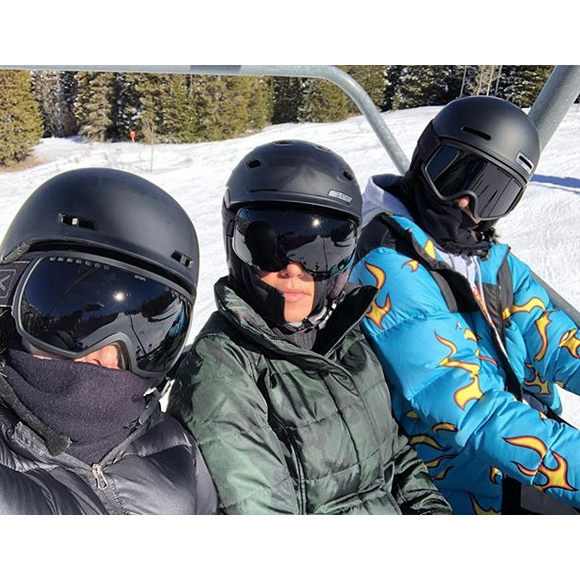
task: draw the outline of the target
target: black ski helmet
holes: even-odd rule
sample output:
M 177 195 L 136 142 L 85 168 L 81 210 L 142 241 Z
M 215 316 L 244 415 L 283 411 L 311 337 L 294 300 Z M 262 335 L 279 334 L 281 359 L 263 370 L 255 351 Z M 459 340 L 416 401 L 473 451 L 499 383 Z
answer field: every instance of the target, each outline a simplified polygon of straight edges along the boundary
M 266 203 L 272 204 L 283 203 L 311 206 L 346 214 L 359 226 L 362 220 L 362 199 L 360 189 L 352 170 L 342 157 L 322 146 L 304 141 L 293 140 L 273 142 L 257 147 L 244 157 L 235 168 L 229 177 L 224 201 L 225 209 L 235 211 L 243 206 Z
M 143 178 L 127 172 L 105 168 L 86 168 L 69 171 L 53 177 L 35 190 L 17 213 L 0 245 L 0 263 L 13 261 L 26 253 L 57 245 L 63 248 L 73 248 L 133 261 L 138 265 L 171 279 L 195 296 L 199 270 L 199 246 L 194 226 L 182 207 L 164 190 Z
M 445 106 L 431 122 L 421 136 L 418 143 L 423 160 L 427 160 L 442 140 L 448 140 L 469 146 L 481 153 L 483 157 L 490 158 L 518 175 L 527 183 L 537 167 L 541 150 L 538 132 L 532 120 L 517 106 L 505 100 L 490 96 L 472 96 L 455 100 Z
M 292 140 L 272 142 L 255 148 L 240 161 L 229 177 L 222 210 L 224 241 L 230 277 L 255 309 L 267 319 L 279 325 L 284 324 L 284 297 L 280 292 L 261 281 L 252 268 L 242 261 L 233 250 L 233 239 L 236 215 L 242 208 L 296 209 L 307 212 L 310 208 L 313 214 L 326 212 L 351 221 L 359 228 L 362 220 L 362 195 L 353 171 L 342 157 L 322 146 L 306 141 Z M 315 312 L 339 299 L 349 272 L 345 270 L 330 279 L 315 282 Z

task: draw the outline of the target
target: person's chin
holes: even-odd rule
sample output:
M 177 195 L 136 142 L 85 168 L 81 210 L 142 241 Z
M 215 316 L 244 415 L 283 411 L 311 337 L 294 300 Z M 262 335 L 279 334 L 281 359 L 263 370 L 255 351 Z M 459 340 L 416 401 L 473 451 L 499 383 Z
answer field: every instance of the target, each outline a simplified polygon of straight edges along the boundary
M 310 297 L 305 297 L 304 302 L 308 302 L 308 304 L 304 304 L 299 301 L 291 303 L 287 303 L 285 307 L 284 316 L 287 322 L 292 323 L 298 323 L 307 318 L 310 313 L 310 304 L 308 300 L 306 300 Z

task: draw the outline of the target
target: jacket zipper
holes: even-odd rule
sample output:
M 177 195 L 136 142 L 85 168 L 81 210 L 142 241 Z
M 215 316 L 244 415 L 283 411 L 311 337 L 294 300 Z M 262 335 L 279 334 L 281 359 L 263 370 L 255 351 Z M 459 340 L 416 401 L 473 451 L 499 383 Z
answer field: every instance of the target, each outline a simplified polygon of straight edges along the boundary
M 101 465 L 98 463 L 96 463 L 91 466 L 92 473 L 97 485 L 97 489 L 104 490 L 108 487 L 108 483 L 105 477 Z

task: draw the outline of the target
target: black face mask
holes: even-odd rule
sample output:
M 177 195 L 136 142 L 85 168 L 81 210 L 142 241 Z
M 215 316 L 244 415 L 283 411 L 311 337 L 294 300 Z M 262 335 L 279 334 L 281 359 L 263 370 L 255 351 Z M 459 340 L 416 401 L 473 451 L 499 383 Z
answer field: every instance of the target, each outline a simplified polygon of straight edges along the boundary
M 413 216 L 415 222 L 431 236 L 446 251 L 453 254 L 484 255 L 489 251 L 490 245 L 487 232 L 491 226 L 491 222 L 482 222 L 478 225 L 463 211 L 455 205 L 453 200 L 443 200 L 439 198 L 427 183 L 420 169 L 421 161 L 416 152 L 410 169 L 392 193 L 402 201 Z
M 63 360 L 44 360 L 22 351 L 11 349 L 2 371 L 19 399 L 34 416 L 53 430 L 69 438 L 71 443 L 66 452 L 90 464 L 98 461 L 128 436 L 135 421 L 139 418 L 145 407 L 145 393 L 151 385 L 152 379 L 143 379 L 128 371 L 111 369 L 92 364 Z

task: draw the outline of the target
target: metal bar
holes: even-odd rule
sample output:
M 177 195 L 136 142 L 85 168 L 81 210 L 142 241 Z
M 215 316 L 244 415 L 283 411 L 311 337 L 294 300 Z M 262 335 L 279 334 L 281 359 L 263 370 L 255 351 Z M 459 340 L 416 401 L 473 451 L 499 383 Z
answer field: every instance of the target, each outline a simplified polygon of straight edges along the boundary
M 381 143 L 401 173 L 405 173 L 409 165 L 408 160 L 378 112 L 369 96 L 355 80 L 342 70 L 330 65 L 177 65 L 169 66 L 147 65 L 143 66 L 123 65 L 0 65 L 0 69 L 31 70 L 54 70 L 110 72 L 219 75 L 244 76 L 277 76 L 322 78 L 334 83 L 342 89 L 357 105 L 375 132 Z M 529 113 L 540 134 L 543 149 L 580 92 L 580 65 L 568 66 L 556 66 Z M 565 312 L 580 326 L 580 313 L 538 276 L 533 274 L 540 284 L 545 288 L 554 304 Z M 467 64 L 464 73 L 464 81 L 467 73 Z
M 542 89 L 530 111 L 529 115 L 539 131 L 542 150 L 546 146 L 569 109 L 580 93 L 580 65 L 558 65 L 554 70 Z M 555 306 L 566 313 L 574 322 L 578 326 L 580 326 L 580 312 L 558 293 L 546 282 L 535 273 L 533 273 L 534 278 L 543 286 Z
M 577 325 L 580 326 L 580 314 L 576 308 L 571 304 L 536 273 L 532 271 L 532 276 L 539 284 L 543 286 L 553 304 L 559 309 L 565 312 L 570 318 L 574 320 Z
M 72 71 L 144 73 L 187 74 L 230 76 L 274 76 L 320 78 L 331 82 L 338 86 L 351 98 L 368 121 L 380 142 L 400 173 L 404 174 L 409 166 L 409 161 L 405 154 L 382 118 L 373 102 L 366 92 L 352 77 L 342 70 L 334 66 L 328 65 L 166 65 L 26 65 L 0 65 L 0 68 L 23 70 L 63 70 Z
M 464 66 L 464 70 L 461 88 L 459 97 L 460 99 L 463 95 L 464 90 L 465 86 L 466 78 L 467 73 L 468 65 L 466 65 Z
M 580 65 L 558 65 L 554 70 L 542 89 L 530 111 L 529 115 L 536 126 L 540 135 L 542 149 L 545 147 L 572 104 L 580 94 Z

